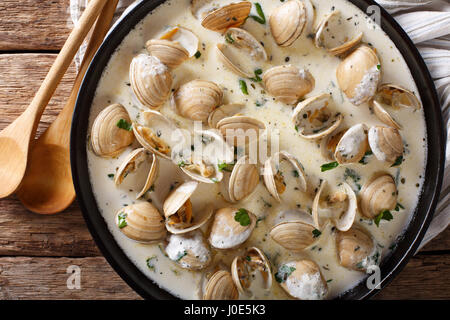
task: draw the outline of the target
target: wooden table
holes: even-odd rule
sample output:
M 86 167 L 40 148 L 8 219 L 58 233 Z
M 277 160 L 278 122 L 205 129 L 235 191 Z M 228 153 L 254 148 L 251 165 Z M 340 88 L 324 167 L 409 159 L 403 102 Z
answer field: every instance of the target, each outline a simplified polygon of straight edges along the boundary
M 138 295 L 115 273 L 98 250 L 86 226 L 78 206 L 76 202 L 63 213 L 51 216 L 37 215 L 27 211 L 13 195 L 12 197 L 0 200 L 0 299 L 141 299 Z M 68 9 L 70 0 L 0 0 L 0 130 L 5 127 L 16 118 L 29 103 L 46 74 L 72 27 Z M 376 296 L 377 299 L 450 299 L 450 230 L 447 229 L 413 258 L 402 272 L 383 292 Z M 72 66 L 57 91 L 43 117 L 38 130 L 39 134 L 51 123 L 62 107 L 70 92 L 71 84 L 75 77 L 75 68 Z M 81 290 L 69 290 L 66 284 L 68 278 L 67 269 L 71 264 L 81 267 Z

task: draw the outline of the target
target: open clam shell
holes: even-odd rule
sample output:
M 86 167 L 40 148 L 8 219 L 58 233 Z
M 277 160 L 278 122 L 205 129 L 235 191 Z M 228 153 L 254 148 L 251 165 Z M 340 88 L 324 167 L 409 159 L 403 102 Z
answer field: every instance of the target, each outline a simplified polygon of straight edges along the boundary
M 156 57 L 145 54 L 139 54 L 138 56 L 134 57 L 130 65 L 130 69 L 129 74 L 131 87 L 137 99 L 145 106 L 152 109 L 157 109 L 165 102 L 171 92 L 172 82 L 172 77 L 167 66 L 164 64 Z
M 324 48 L 334 55 L 340 55 L 348 51 L 360 43 L 364 34 L 361 32 L 356 33 L 354 25 L 345 20 L 341 15 L 340 11 L 335 10 L 324 17 L 317 27 L 315 38 L 315 46 L 318 48 Z
M 203 300 L 237 300 L 239 297 L 239 292 L 236 286 L 233 281 L 232 276 L 228 271 L 223 270 L 219 270 L 213 274 L 207 283 L 204 291 Z
M 258 40 L 257 40 L 248 32 L 243 29 L 237 28 L 231 28 L 227 30 L 225 35 L 226 43 L 220 43 L 216 45 L 219 60 L 230 70 L 240 76 L 250 78 L 254 76 L 254 72 L 259 66 L 258 64 L 267 60 L 267 55 L 265 50 Z
M 216 211 L 210 232 L 209 241 L 212 247 L 219 249 L 228 249 L 237 247 L 246 241 L 252 233 L 256 224 L 256 216 L 249 211 L 243 208 L 238 209 L 236 208 L 226 207 L 228 208 L 222 208 Z
M 172 101 L 175 106 L 177 111 L 181 116 L 195 121 L 196 120 L 206 122 L 210 113 L 222 103 L 223 95 L 223 91 L 218 85 L 213 82 L 204 80 L 193 80 L 182 85 L 174 92 Z
M 288 104 L 295 104 L 305 95 L 313 90 L 315 85 L 315 81 L 314 78 L 308 70 L 302 69 L 301 70 L 294 66 L 290 65 L 282 65 L 280 66 L 275 66 L 264 72 L 262 80 L 267 91 L 277 99 L 282 102 Z
M 130 153 L 121 164 L 117 170 L 114 177 L 114 181 L 117 186 L 121 184 L 126 177 L 131 173 L 141 174 L 139 169 L 141 166 L 149 171 L 144 174 L 146 178 L 143 185 L 138 189 L 140 190 L 136 196 L 136 200 L 137 199 L 144 195 L 150 188 L 155 180 L 158 167 L 158 161 L 156 156 L 143 148 L 139 148 Z
M 278 219 L 279 222 L 271 229 L 270 234 L 271 238 L 277 243 L 287 249 L 296 252 L 301 251 L 316 242 L 318 238 L 314 236 L 313 232 L 316 228 L 310 215 L 304 211 L 298 210 L 291 210 L 294 212 L 286 214 L 286 218 Z
M 251 293 L 249 290 L 254 276 L 252 276 L 255 272 L 259 272 L 262 278 L 263 289 L 268 290 L 272 287 L 272 273 L 269 261 L 263 252 L 259 249 L 255 247 L 251 247 L 241 256 L 237 256 L 233 261 L 231 267 L 231 273 L 235 284 L 240 293 Z
M 344 267 L 350 269 L 364 272 L 370 264 L 372 264 L 371 257 L 376 249 L 372 238 L 369 233 L 362 227 L 357 225 L 353 225 L 352 228 L 344 232 L 338 230 L 336 237 L 336 245 L 339 263 Z
M 307 22 L 307 13 L 303 2 L 296 0 L 290 0 L 281 5 L 272 12 L 269 19 L 269 24 L 272 35 L 276 43 L 280 46 L 290 46 L 302 33 Z
M 295 129 L 303 138 L 311 140 L 317 140 L 325 137 L 335 131 L 339 127 L 343 120 L 343 115 L 335 110 L 334 106 L 331 105 L 333 101 L 330 95 L 326 93 L 325 93 L 309 98 L 299 103 L 294 110 L 292 115 L 292 119 Z
M 260 121 L 256 119 L 251 117 L 238 115 L 227 117 L 222 119 L 217 123 L 216 127 L 220 132 L 227 142 L 231 145 L 238 146 L 242 146 L 246 144 L 257 140 L 262 130 L 265 130 L 265 124 Z
M 300 190 L 304 192 L 307 190 L 307 186 L 306 175 L 300 162 L 292 155 L 285 151 L 280 151 L 273 156 L 266 160 L 264 167 L 264 180 L 266 187 L 269 192 L 277 201 L 281 202 L 281 198 L 280 195 L 284 193 L 287 188 L 292 188 L 296 187 Z
M 340 126 L 330 134 L 324 137 L 320 142 L 320 147 L 321 155 L 326 159 L 331 161 L 335 161 L 334 153 L 335 153 L 337 145 L 344 134 L 348 129 L 349 128 L 342 128 L 342 126 Z
M 164 219 L 156 208 L 151 203 L 143 201 L 125 207 L 119 210 L 116 216 L 116 224 L 122 233 L 129 238 L 139 242 L 146 243 L 161 241 L 164 239 L 167 233 L 164 224 Z
M 195 191 L 198 185 L 198 181 L 189 181 L 182 184 L 171 192 L 164 202 L 163 207 L 164 216 L 166 217 L 166 222 L 165 224 L 168 231 L 174 234 L 180 234 L 189 232 L 198 229 L 207 222 L 213 213 L 213 209 L 208 205 L 200 209 L 198 208 L 194 211 L 190 198 Z
M 305 8 L 306 14 L 306 22 L 303 33 L 309 36 L 313 33 L 313 27 L 316 15 L 315 8 L 311 2 L 310 0 L 302 0 L 302 2 Z
M 343 135 L 336 147 L 334 155 L 336 161 L 340 164 L 357 163 L 362 159 L 366 152 L 368 148 L 367 127 L 363 124 L 356 124 L 348 129 Z
M 294 298 L 302 300 L 319 300 L 324 298 L 328 292 L 327 284 L 322 274 L 318 265 L 313 261 L 304 259 L 306 260 L 293 261 L 283 264 L 279 267 L 275 276 L 281 284 L 281 286 L 288 294 Z
M 210 263 L 212 259 L 211 251 L 201 231 L 198 229 L 189 233 L 181 234 L 172 234 L 169 238 L 168 243 L 165 250 L 169 258 L 174 261 L 183 268 L 191 270 L 200 270 L 206 268 Z
M 201 25 L 207 29 L 218 32 L 223 33 L 228 29 L 232 27 L 238 27 L 244 23 L 248 17 L 250 13 L 252 5 L 251 2 L 245 1 L 229 4 L 207 13 L 205 17 L 201 20 Z
M 362 214 L 367 218 L 372 219 L 379 215 L 383 210 L 393 210 L 397 203 L 397 188 L 394 180 L 391 175 L 385 173 L 380 174 L 376 174 L 369 179 L 363 186 L 359 194 L 359 208 Z
M 144 120 L 144 125 L 133 123 L 133 131 L 139 143 L 146 149 L 162 157 L 170 160 L 173 147 L 177 141 L 173 136 L 173 132 L 177 129 L 174 123 L 163 115 L 156 111 L 150 110 L 142 113 L 142 117 Z
M 123 121 L 127 123 L 131 123 L 131 121 L 127 111 L 121 104 L 112 104 L 100 112 L 97 116 L 92 126 L 90 138 L 93 152 L 97 155 L 103 157 L 115 157 L 124 151 L 126 147 L 132 144 L 134 140 L 133 132 L 119 127 L 119 122 Z
M 375 95 L 379 81 L 381 77 L 381 65 L 379 60 L 375 51 L 368 46 L 362 45 L 355 50 L 344 59 L 339 65 L 336 71 L 336 77 L 340 88 L 345 94 L 352 104 L 357 105 L 357 106 L 370 100 Z
M 371 150 L 378 160 L 383 161 L 390 164 L 394 163 L 398 158 L 402 156 L 404 147 L 402 138 L 398 130 L 394 128 L 390 127 L 379 126 L 375 126 L 370 128 L 368 135 L 368 139 Z
M 244 104 L 232 103 L 234 104 L 229 104 L 223 105 L 215 109 L 209 114 L 208 119 L 208 125 L 212 128 L 217 128 L 217 125 L 219 121 L 223 119 L 237 114 L 245 105 Z

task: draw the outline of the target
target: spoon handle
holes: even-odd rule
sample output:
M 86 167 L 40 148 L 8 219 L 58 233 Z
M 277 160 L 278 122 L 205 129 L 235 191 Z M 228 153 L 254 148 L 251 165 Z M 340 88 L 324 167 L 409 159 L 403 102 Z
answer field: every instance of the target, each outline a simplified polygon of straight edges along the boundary
M 62 78 L 70 65 L 75 55 L 98 16 L 100 11 L 108 0 L 91 0 L 82 15 L 78 23 L 72 31 L 39 89 L 26 111 L 33 119 L 33 131 L 34 133 L 41 116 L 45 108 L 50 100 Z

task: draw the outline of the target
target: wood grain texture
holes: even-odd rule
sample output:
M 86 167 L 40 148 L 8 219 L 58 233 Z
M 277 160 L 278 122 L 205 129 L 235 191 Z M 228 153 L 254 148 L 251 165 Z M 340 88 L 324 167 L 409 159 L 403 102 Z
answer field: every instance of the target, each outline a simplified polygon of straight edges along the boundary
M 10 51 L 27 50 L 31 51 L 46 50 L 59 50 L 64 43 L 73 25 L 70 18 L 69 9 L 70 0 L 0 0 L 0 51 Z

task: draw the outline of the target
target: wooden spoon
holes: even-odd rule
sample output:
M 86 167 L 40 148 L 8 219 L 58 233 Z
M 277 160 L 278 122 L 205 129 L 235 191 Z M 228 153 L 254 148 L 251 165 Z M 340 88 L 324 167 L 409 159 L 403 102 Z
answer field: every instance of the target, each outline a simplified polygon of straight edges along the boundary
M 84 39 L 94 23 L 104 5 L 109 0 L 92 0 L 89 3 L 79 22 L 71 33 L 34 98 L 31 103 L 23 113 L 12 123 L 0 133 L 0 198 L 6 197 L 13 193 L 18 187 L 22 180 L 26 170 L 30 141 L 34 138 L 40 118 L 43 112 L 55 90 L 69 66 L 73 58 Z
M 111 24 L 118 0 L 111 0 L 104 7 L 98 19 L 88 45 L 79 71 L 74 83 L 69 99 L 59 115 L 40 138 L 35 143 L 31 150 L 27 168 L 25 176 L 17 192 L 18 197 L 25 207 L 34 212 L 44 214 L 53 214 L 64 210 L 75 200 L 75 192 L 72 181 L 69 150 L 71 120 L 78 92 L 89 64 L 103 40 Z

